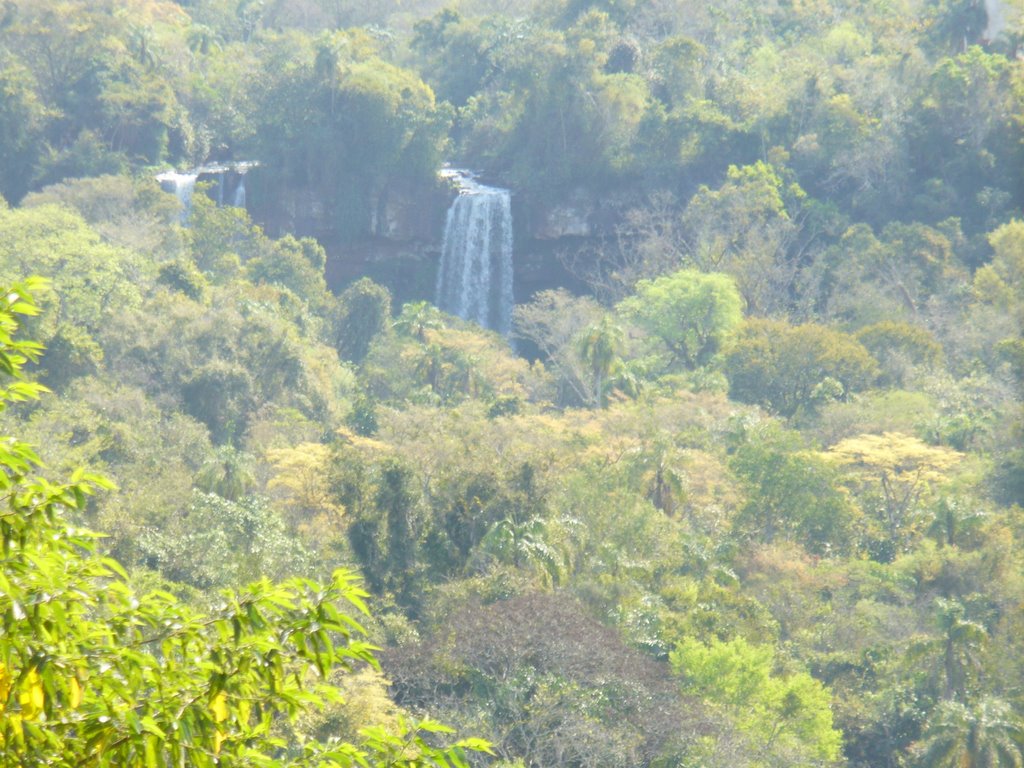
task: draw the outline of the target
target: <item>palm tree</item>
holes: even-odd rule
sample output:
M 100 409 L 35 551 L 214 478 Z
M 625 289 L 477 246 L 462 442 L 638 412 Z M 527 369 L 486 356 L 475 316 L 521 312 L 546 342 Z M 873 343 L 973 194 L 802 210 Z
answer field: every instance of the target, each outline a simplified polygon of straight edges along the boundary
M 339 89 L 339 82 L 342 72 L 343 55 L 348 44 L 347 38 L 340 34 L 325 33 L 317 40 L 314 61 L 314 75 L 319 86 L 326 91 L 329 97 L 329 108 L 331 116 L 335 114 Z
M 196 476 L 195 485 L 198 489 L 208 493 L 214 493 L 221 497 L 230 501 L 238 501 L 253 491 L 257 484 L 254 457 L 229 445 L 225 445 L 216 449 L 214 455 L 204 462 Z
M 578 351 L 581 359 L 586 365 L 591 378 L 591 402 L 603 407 L 607 405 L 608 385 L 609 378 L 621 363 L 619 356 L 623 340 L 623 331 L 612 319 L 610 315 L 605 315 L 601 321 L 585 329 L 578 342 Z
M 206 25 L 193 23 L 189 29 L 187 36 L 187 43 L 189 48 L 194 54 L 207 55 L 213 51 L 220 50 L 223 44 L 223 37 L 214 29 Z
M 394 322 L 392 326 L 396 333 L 415 339 L 422 343 L 426 342 L 427 330 L 445 327 L 444 317 L 440 310 L 427 301 L 406 303 L 399 316 Z
M 971 706 L 957 701 L 943 701 L 935 708 L 926 727 L 919 763 L 924 768 L 1024 768 L 1024 720 L 1006 701 L 993 697 L 983 697 Z
M 150 26 L 133 26 L 130 33 L 129 47 L 134 59 L 147 70 L 151 70 L 155 68 L 158 62 L 154 47 L 155 40 L 153 30 Z
M 563 558 L 559 557 L 559 551 L 548 542 L 549 533 L 548 528 L 543 520 L 537 517 L 533 517 L 520 521 L 511 516 L 498 521 L 481 540 L 479 547 L 480 552 L 490 556 L 502 563 L 518 568 L 524 568 L 536 572 L 547 585 L 557 584 L 563 572 Z
M 680 506 L 685 496 L 685 476 L 681 469 L 683 458 L 676 445 L 662 434 L 657 434 L 650 443 L 642 446 L 634 458 L 634 466 L 639 472 L 639 482 L 646 496 L 653 506 L 671 517 Z
M 988 639 L 988 633 L 982 625 L 966 618 L 964 607 L 957 601 L 940 599 L 937 603 L 939 627 L 942 633 L 942 644 L 944 679 L 943 698 L 965 702 L 967 697 L 967 684 L 969 671 L 980 666 L 980 654 Z
M 243 32 L 243 41 L 248 43 L 262 22 L 262 18 L 265 12 L 264 4 L 264 0 L 240 0 L 235 12 L 237 17 L 242 24 Z
M 967 535 L 978 528 L 984 520 L 984 514 L 956 499 L 943 498 L 935 505 L 934 517 L 927 530 L 928 534 L 937 542 L 940 547 L 955 546 Z

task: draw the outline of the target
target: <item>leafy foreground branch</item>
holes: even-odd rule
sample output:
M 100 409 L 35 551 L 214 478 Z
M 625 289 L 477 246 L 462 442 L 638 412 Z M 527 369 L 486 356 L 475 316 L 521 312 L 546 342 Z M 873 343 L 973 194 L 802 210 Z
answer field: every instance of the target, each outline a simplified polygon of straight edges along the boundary
M 339 691 L 326 681 L 333 668 L 376 663 L 361 627 L 346 611 L 368 612 L 354 574 L 338 570 L 327 586 L 297 578 L 276 586 L 265 579 L 237 592 L 226 592 L 211 614 L 198 614 L 164 591 L 136 597 L 120 564 L 96 553 L 97 534 L 71 527 L 64 518 L 65 511 L 82 508 L 91 494 L 112 484 L 98 476 L 78 471 L 67 483 L 55 484 L 36 476 L 41 463 L 30 447 L 11 438 L 0 440 L 0 541 L 0 617 L 0 765 L 103 766 L 409 766 L 466 766 L 467 752 L 490 750 L 485 741 L 469 738 L 441 748 L 436 742 L 451 730 L 429 720 L 403 724 L 395 730 L 365 729 L 361 743 L 287 743 L 279 737 L 281 721 L 312 707 L 339 700 Z M 10 402 L 37 398 L 45 388 L 23 379 L 23 366 L 41 355 L 41 345 L 15 339 L 20 316 L 37 314 L 33 294 L 47 287 L 44 281 L 32 279 L 0 293 L 0 369 L 12 380 L 0 392 L 0 410 Z

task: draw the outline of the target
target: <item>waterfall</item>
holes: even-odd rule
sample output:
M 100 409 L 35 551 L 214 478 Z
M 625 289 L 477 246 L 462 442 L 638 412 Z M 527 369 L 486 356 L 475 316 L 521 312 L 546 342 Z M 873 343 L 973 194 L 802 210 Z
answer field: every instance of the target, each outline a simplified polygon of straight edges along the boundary
M 232 203 L 234 207 L 242 208 L 246 208 L 246 198 L 245 179 L 244 175 L 241 175 L 235 190 Z
M 184 225 L 187 220 L 191 210 L 191 201 L 198 173 L 194 172 L 186 173 L 180 173 L 172 171 L 159 174 L 156 178 L 164 189 L 174 193 L 182 206 L 181 221 Z
M 1001 34 L 1006 27 L 1006 9 L 1002 0 L 984 0 L 984 4 L 987 18 L 987 23 L 986 28 L 983 34 L 983 39 L 987 41 L 993 41 Z
M 443 310 L 506 335 L 510 333 L 513 302 L 512 237 L 510 190 L 482 185 L 465 172 L 449 171 L 445 175 L 458 181 L 460 187 L 459 194 L 448 210 L 442 245 L 442 252 L 436 287 L 437 305 Z

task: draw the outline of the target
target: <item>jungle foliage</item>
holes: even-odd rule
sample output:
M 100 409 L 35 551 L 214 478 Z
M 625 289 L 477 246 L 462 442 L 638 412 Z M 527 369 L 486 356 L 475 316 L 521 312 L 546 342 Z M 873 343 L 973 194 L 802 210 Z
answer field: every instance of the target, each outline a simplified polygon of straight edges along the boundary
M 650 0 L 403 0 L 11 0 L 0 4 L 0 251 L 0 426 L 0 484 L 0 763 L 7 765 L 379 765 L 706 768 L 1020 766 L 1024 760 L 1024 213 L 1024 18 L 1018 5 L 932 0 L 889 3 Z M 333 217 L 341 240 L 369 238 L 383 189 L 433 186 L 442 158 L 479 168 L 540 207 L 595 200 L 605 220 L 558 255 L 573 284 L 546 285 L 516 306 L 512 341 L 445 314 L 423 299 L 406 302 L 368 276 L 328 285 L 336 244 L 264 228 L 246 212 L 197 193 L 187 217 L 152 178 L 161 169 L 253 157 L 262 162 L 254 196 L 275 185 L 303 191 Z

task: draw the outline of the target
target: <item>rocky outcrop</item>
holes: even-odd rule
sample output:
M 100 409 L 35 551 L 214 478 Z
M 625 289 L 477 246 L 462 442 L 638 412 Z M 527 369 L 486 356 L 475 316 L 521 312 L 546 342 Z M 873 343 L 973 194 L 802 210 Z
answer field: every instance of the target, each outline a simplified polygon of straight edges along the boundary
M 395 242 L 428 242 L 439 241 L 444 225 L 446 213 L 456 193 L 447 183 L 441 182 L 431 187 L 403 182 L 393 182 L 382 187 L 372 198 L 370 229 L 373 236 Z
M 642 197 L 640 189 L 627 187 L 603 190 L 599 193 L 587 187 L 577 187 L 555 200 L 538 198 L 520 200 L 520 212 L 524 217 L 524 234 L 529 239 L 540 241 L 555 241 L 564 239 L 600 237 L 612 235 L 628 209 L 640 204 Z
M 532 225 L 530 235 L 533 239 L 549 241 L 569 237 L 591 237 L 598 227 L 596 219 L 600 207 L 596 196 L 588 191 L 578 187 L 564 201 L 550 205 L 535 205 L 531 221 Z
M 269 234 L 276 236 L 288 233 L 298 236 L 316 237 L 326 246 L 348 244 L 376 238 L 398 243 L 427 242 L 438 240 L 444 225 L 445 213 L 456 192 L 440 180 L 432 183 L 419 183 L 402 180 L 382 182 L 367 181 L 368 191 L 345 200 L 337 199 L 337 191 L 314 187 L 283 184 L 273 179 L 267 169 L 256 169 L 252 174 L 250 212 Z
M 316 237 L 328 252 L 327 276 L 330 287 L 336 291 L 363 275 L 389 286 L 397 304 L 411 300 L 433 299 L 447 212 L 458 191 L 449 174 L 431 184 L 396 181 L 378 183 L 364 199 L 362 211 L 349 208 L 337 212 L 338 203 L 326 203 L 318 190 L 275 185 L 262 169 L 254 169 L 252 182 L 254 203 L 249 209 L 272 237 L 287 234 Z M 565 286 L 577 292 L 585 288 L 563 265 L 565 255 L 584 249 L 588 241 L 614 236 L 627 211 L 642 202 L 642 191 L 638 186 L 596 191 L 580 186 L 555 199 L 512 193 L 512 214 L 514 230 L 514 301 L 525 302 L 538 290 Z M 350 217 L 342 224 L 338 215 Z M 358 235 L 352 236 L 353 220 Z

